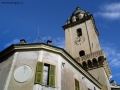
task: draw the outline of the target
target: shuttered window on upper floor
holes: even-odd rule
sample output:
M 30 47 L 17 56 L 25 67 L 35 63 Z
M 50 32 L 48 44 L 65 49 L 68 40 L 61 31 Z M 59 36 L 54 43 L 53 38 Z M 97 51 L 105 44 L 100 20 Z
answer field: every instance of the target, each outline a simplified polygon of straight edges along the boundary
M 36 73 L 35 80 L 35 84 L 40 84 L 49 86 L 54 87 L 55 87 L 55 65 L 47 64 L 42 62 L 38 62 L 36 68 Z
M 76 78 L 75 80 L 75 90 L 80 90 L 79 83 L 79 82 Z

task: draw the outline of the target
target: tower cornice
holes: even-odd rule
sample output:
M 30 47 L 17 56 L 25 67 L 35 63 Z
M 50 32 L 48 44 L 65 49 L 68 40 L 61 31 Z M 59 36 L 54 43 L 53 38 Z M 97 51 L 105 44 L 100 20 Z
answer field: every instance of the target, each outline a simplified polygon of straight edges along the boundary
M 96 27 L 94 19 L 92 14 L 89 15 L 75 22 L 72 22 L 61 27 L 64 29 L 64 30 L 70 27 L 72 27 L 78 24 L 84 23 L 86 21 L 90 19 L 91 19 L 94 25 L 95 31 L 98 37 L 99 35 L 99 33 Z
M 70 27 L 72 27 L 78 24 L 80 24 L 84 22 L 92 17 L 92 14 L 79 20 L 75 22 L 73 22 L 69 24 L 62 26 L 64 30 Z

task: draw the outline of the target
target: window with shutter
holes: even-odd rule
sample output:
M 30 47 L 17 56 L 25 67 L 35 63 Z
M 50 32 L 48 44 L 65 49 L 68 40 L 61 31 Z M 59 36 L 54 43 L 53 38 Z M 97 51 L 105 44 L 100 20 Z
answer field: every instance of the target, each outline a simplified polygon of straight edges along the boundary
M 55 66 L 54 65 L 50 65 L 50 66 L 49 79 L 49 85 L 54 87 L 55 85 Z
M 48 74 L 49 70 L 49 65 L 44 64 L 43 77 L 43 83 L 41 84 L 46 85 L 48 85 L 48 78 L 49 72 Z
M 75 80 L 75 90 L 80 90 L 79 86 L 79 82 L 76 78 Z
M 38 62 L 36 67 L 36 71 L 35 84 L 40 84 L 47 85 L 53 87 L 55 87 L 55 66 L 53 65 L 47 64 L 41 63 L 43 62 Z
M 36 67 L 36 71 L 35 84 L 42 84 L 43 71 L 43 65 L 45 65 L 41 62 L 38 62 Z

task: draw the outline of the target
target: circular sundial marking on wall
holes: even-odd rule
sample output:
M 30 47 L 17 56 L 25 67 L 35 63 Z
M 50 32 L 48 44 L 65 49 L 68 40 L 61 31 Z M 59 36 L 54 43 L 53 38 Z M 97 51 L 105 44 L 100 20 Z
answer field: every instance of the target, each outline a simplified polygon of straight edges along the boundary
M 33 69 L 28 65 L 23 65 L 19 67 L 14 71 L 14 77 L 17 82 L 25 82 L 29 80 L 32 76 L 33 72 Z

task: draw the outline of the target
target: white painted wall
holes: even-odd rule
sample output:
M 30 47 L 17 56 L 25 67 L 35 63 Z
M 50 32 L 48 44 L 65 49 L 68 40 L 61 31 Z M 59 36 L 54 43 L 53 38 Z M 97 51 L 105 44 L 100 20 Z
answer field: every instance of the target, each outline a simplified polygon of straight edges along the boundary
M 94 90 L 94 86 L 96 89 L 96 90 L 100 90 L 98 87 L 89 80 L 83 75 L 75 68 L 63 58 L 61 56 L 61 62 L 65 63 L 64 68 L 62 65 L 61 73 L 62 77 L 61 75 L 62 80 L 61 81 L 62 85 L 62 89 L 60 90 L 76 90 L 74 89 L 75 87 L 74 88 L 75 84 L 74 79 L 77 79 L 79 82 L 80 90 L 88 90 L 89 87 L 90 90 Z
M 24 90 L 22 89 L 29 90 L 74 90 L 74 79 L 77 78 L 75 79 L 79 80 L 80 86 L 80 90 L 88 90 L 87 88 L 94 90 L 94 87 L 96 87 L 96 90 L 101 90 L 89 80 L 83 75 L 73 66 L 64 58 L 60 55 L 52 52 L 42 50 L 40 51 L 35 51 L 19 52 L 15 53 L 15 54 L 14 58 L 9 59 L 8 64 L 9 62 L 13 65 L 10 66 L 6 63 L 4 63 L 4 65 L 6 64 L 10 69 L 8 74 L 6 83 L 4 89 L 0 89 L 1 90 Z M 45 63 L 52 64 L 56 66 L 56 70 L 55 83 L 55 88 L 41 85 L 36 84 L 35 86 L 34 84 L 36 68 L 36 65 L 38 61 L 44 62 Z M 14 73 L 17 68 L 24 64 L 27 65 L 29 65 L 33 70 L 33 74 L 31 78 L 27 81 L 22 83 L 17 82 L 14 77 Z M 66 63 L 64 65 L 64 67 L 62 63 Z M 0 72 L 0 75 L 2 75 L 5 73 L 1 74 Z M 84 79 L 81 78 L 85 77 L 84 78 Z
M 7 83 L 8 77 L 11 69 L 10 69 L 13 62 L 13 59 L 14 55 L 8 58 L 6 59 L 8 60 L 6 60 L 1 63 L 0 64 L 0 90 L 3 90 L 5 87 Z

